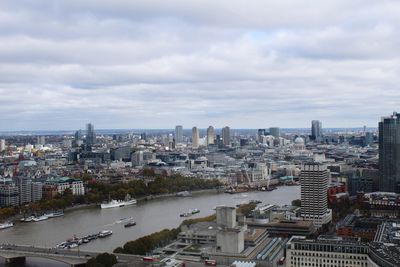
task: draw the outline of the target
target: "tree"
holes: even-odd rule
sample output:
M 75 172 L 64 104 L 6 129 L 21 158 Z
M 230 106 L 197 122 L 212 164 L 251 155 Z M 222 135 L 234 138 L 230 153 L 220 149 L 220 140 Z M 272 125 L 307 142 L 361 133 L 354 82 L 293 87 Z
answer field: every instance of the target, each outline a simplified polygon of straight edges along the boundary
M 301 207 L 301 199 L 296 199 L 291 202 L 292 206 Z

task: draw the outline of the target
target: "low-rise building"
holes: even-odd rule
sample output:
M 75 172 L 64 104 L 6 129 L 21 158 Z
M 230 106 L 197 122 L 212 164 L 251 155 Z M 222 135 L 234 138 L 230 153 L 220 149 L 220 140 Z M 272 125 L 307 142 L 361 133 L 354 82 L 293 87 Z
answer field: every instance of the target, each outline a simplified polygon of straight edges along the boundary
M 84 195 L 85 191 L 83 183 L 81 180 L 67 177 L 63 177 L 59 178 L 54 178 L 46 180 L 45 184 L 48 185 L 52 185 L 57 187 L 57 191 L 59 194 L 63 194 L 66 189 L 70 189 L 73 195 Z

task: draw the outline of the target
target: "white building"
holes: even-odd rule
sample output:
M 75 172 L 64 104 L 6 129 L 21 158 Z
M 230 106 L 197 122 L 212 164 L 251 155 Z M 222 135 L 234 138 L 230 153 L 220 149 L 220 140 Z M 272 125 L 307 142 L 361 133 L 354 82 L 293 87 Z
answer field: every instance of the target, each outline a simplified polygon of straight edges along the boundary
M 199 131 L 197 127 L 193 127 L 192 130 L 192 148 L 197 149 L 199 146 Z
M 332 219 L 332 211 L 328 207 L 327 193 L 328 185 L 329 172 L 326 166 L 318 163 L 312 162 L 304 165 L 302 170 L 300 174 L 301 192 L 301 215 L 304 219 L 313 221 L 316 228 L 320 228 L 324 225 L 329 223 Z
M 6 147 L 5 143 L 5 139 L 0 139 L 0 152 L 1 152 L 5 151 Z
M 55 178 L 49 179 L 45 182 L 46 185 L 50 185 L 57 186 L 57 190 L 59 194 L 63 194 L 66 189 L 70 189 L 73 195 L 84 195 L 85 193 L 83 182 L 80 180 L 67 177 L 63 177 L 59 178 Z
M 286 243 L 286 267 L 301 267 L 305 266 L 324 267 L 377 267 L 378 265 L 372 261 L 368 255 L 369 250 L 367 245 L 359 242 L 340 240 L 332 239 L 334 240 L 326 240 L 322 239 L 314 240 L 305 239 L 305 237 L 298 236 L 294 236 Z
M 215 144 L 214 143 L 215 135 L 214 131 L 214 127 L 213 126 L 209 126 L 207 129 L 207 145 Z

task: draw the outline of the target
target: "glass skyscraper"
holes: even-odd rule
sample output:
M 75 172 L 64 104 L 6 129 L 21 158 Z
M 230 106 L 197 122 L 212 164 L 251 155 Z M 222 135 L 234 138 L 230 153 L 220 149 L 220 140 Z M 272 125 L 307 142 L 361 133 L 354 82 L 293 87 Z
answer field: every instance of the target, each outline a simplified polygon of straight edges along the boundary
M 393 115 L 387 117 L 383 117 L 379 125 L 379 157 L 380 179 L 379 187 L 380 191 L 400 193 L 400 113 L 394 112 Z

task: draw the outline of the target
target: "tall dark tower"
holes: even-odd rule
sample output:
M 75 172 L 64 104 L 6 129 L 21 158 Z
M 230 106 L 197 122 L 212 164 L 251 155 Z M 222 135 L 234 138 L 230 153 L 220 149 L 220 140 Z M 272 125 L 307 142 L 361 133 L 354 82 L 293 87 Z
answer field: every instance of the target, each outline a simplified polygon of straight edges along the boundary
M 400 193 L 400 113 L 394 112 L 393 115 L 387 117 L 383 117 L 379 123 L 379 157 L 380 179 L 379 187 L 380 191 L 389 192 L 393 192 Z
M 90 123 L 89 122 L 86 126 L 86 147 L 91 147 L 96 141 L 96 137 L 94 129 L 94 125 Z

